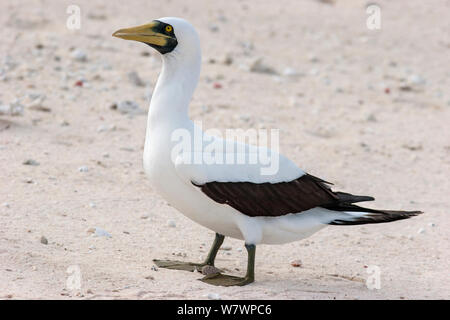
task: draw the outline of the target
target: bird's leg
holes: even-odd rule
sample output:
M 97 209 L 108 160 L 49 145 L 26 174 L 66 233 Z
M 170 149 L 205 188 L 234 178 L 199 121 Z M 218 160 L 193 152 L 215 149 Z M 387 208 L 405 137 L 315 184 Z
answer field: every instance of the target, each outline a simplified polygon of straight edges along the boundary
M 220 273 L 216 274 L 208 275 L 201 279 L 200 280 L 204 282 L 212 285 L 221 286 L 243 286 L 254 282 L 254 276 L 255 258 L 256 246 L 252 244 L 246 244 L 245 246 L 247 250 L 248 254 L 248 262 L 246 275 L 243 278 L 234 276 L 226 275 Z
M 223 235 L 216 233 L 214 242 L 211 248 L 205 261 L 201 263 L 196 263 L 179 261 L 163 260 L 152 260 L 158 267 L 170 269 L 189 271 L 193 272 L 197 270 L 201 271 L 202 267 L 207 265 L 214 266 L 215 259 L 219 249 L 223 242 L 225 237 Z

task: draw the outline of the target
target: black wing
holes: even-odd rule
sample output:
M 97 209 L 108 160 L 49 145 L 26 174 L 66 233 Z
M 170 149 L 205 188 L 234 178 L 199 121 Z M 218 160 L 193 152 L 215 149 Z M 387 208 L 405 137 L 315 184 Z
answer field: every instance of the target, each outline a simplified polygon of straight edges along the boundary
M 244 214 L 251 217 L 260 216 L 282 216 L 291 213 L 297 213 L 308 210 L 315 207 L 323 207 L 332 210 L 342 211 L 344 207 L 349 207 L 352 203 L 375 200 L 373 197 L 352 195 L 347 193 L 339 192 L 333 192 L 326 181 L 308 174 L 306 174 L 296 179 L 288 182 L 272 183 L 230 182 L 210 182 L 198 185 L 193 182 L 192 183 L 199 188 L 209 197 L 218 203 L 227 204 Z

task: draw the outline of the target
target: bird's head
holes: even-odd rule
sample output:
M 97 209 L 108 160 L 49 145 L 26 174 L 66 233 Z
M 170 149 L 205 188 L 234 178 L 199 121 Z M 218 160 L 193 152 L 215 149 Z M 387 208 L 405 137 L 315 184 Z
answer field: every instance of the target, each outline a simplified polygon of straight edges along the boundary
M 152 47 L 163 55 L 169 55 L 181 51 L 186 54 L 190 51 L 197 51 L 199 48 L 199 39 L 197 33 L 192 25 L 185 20 L 178 18 L 168 17 L 166 18 L 161 18 L 140 26 L 129 28 L 120 29 L 113 33 L 113 36 L 127 40 L 133 40 L 142 42 Z

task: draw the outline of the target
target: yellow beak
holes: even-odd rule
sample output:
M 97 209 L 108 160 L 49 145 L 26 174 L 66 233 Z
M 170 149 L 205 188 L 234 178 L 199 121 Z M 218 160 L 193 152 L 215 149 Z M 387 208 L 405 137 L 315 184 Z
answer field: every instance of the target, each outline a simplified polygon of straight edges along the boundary
M 139 26 L 130 28 L 121 29 L 114 32 L 112 36 L 120 38 L 127 40 L 133 40 L 146 43 L 152 45 L 163 47 L 167 45 L 172 38 L 169 36 L 158 31 L 159 30 L 160 22 L 158 21 L 153 21 L 153 22 Z

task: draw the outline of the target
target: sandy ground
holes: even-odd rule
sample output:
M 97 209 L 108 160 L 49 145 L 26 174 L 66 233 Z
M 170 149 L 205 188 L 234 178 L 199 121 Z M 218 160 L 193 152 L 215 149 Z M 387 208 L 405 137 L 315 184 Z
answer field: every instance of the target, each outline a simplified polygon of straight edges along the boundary
M 3 1 L 0 16 L 0 105 L 24 106 L 23 116 L 0 115 L 0 299 L 69 299 L 206 299 L 210 293 L 227 299 L 450 299 L 449 262 L 450 128 L 450 1 L 380 1 L 382 25 L 380 30 L 367 30 L 365 1 L 337 0 L 334 5 L 312 0 L 248 1 L 109 1 L 107 6 L 101 0 L 75 1 L 81 9 L 81 30 L 66 29 L 67 1 Z M 152 258 L 173 258 L 195 261 L 205 256 L 215 233 L 188 220 L 154 192 L 143 171 L 142 158 L 146 118 L 144 114 L 122 114 L 109 106 L 128 99 L 135 102 L 145 111 L 161 66 L 158 54 L 143 44 L 112 38 L 111 33 L 119 28 L 138 25 L 163 16 L 181 16 L 194 23 L 201 36 L 203 53 L 202 77 L 191 105 L 191 116 L 208 128 L 280 128 L 281 151 L 310 173 L 335 183 L 335 189 L 376 196 L 373 207 L 425 211 L 420 217 L 388 224 L 326 228 L 307 240 L 280 246 L 258 246 L 256 283 L 245 287 L 222 288 L 209 286 L 199 281 L 201 274 L 152 269 Z M 234 274 L 244 273 L 246 254 L 242 242 L 227 238 L 216 263 Z M 366 286 L 368 265 L 381 268 L 381 289 L 369 290 Z M 66 289 L 69 266 L 78 266 L 81 273 L 81 290 Z M 262 73 L 249 71 L 259 57 L 273 71 Z M 89 229 L 97 227 L 107 231 L 112 237 L 94 236 Z M 136 70 L 144 85 L 129 80 L 131 72 Z M 294 269 L 289 262 L 300 258 L 302 266 Z

